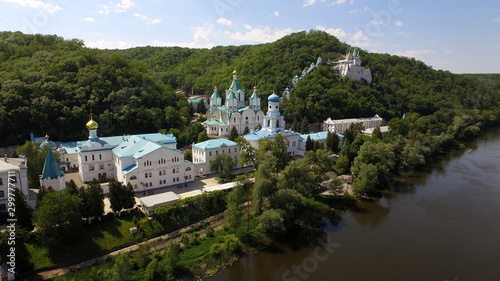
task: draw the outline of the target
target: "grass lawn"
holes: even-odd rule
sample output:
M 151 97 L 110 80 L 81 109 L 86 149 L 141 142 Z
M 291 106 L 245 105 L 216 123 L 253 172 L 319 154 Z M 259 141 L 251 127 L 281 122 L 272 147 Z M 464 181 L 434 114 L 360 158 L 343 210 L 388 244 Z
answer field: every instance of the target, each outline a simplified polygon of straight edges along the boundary
M 71 262 L 80 259 L 85 259 L 92 256 L 98 255 L 104 251 L 129 243 L 142 240 L 145 236 L 140 233 L 133 235 L 129 232 L 129 228 L 135 226 L 133 220 L 134 214 L 140 222 L 146 236 L 162 232 L 163 228 L 157 221 L 148 219 L 138 211 L 133 211 L 129 214 L 124 212 L 121 217 L 110 215 L 103 218 L 101 222 L 95 220 L 90 224 L 85 225 L 82 235 L 66 248 L 58 251 L 51 251 L 33 238 L 32 244 L 28 244 L 28 250 L 30 251 L 35 268 L 39 268 L 61 263 Z

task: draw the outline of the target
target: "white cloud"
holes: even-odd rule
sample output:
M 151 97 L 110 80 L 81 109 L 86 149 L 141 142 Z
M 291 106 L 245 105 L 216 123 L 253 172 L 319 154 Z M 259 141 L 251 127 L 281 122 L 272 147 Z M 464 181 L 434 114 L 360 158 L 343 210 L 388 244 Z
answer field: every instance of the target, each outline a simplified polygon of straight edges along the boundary
M 394 23 L 394 25 L 399 27 L 403 25 L 403 22 L 400 20 L 396 20 Z
M 500 16 L 495 17 L 497 18 L 492 19 L 492 21 L 496 21 L 500 22 Z
M 95 22 L 95 20 L 94 19 L 90 17 L 87 17 L 83 19 L 83 21 L 88 22 Z
M 357 9 L 353 10 L 352 10 L 347 13 L 351 14 L 354 14 L 359 12 L 359 10 Z
M 122 13 L 120 12 L 124 12 L 131 8 L 131 7 L 135 5 L 135 2 L 133 2 L 130 0 L 121 0 L 121 2 L 117 4 L 116 5 L 115 7 L 117 12 Z
M 140 19 L 148 24 L 157 24 L 161 23 L 161 19 L 160 18 L 154 19 L 149 18 L 148 16 L 137 13 L 135 13 L 134 16 Z
M 305 7 L 313 5 L 318 1 L 316 0 L 304 0 L 303 8 L 304 7 Z M 324 2 L 323 3 L 327 1 L 325 0 L 320 0 L 320 2 Z M 339 1 L 343 1 L 345 0 L 341 0 Z
M 274 14 L 276 16 L 280 16 L 280 13 L 277 11 L 275 11 Z
M 316 3 L 316 0 L 305 0 L 303 6 L 304 7 L 310 6 Z
M 106 15 L 108 15 L 110 11 L 109 8 L 109 6 L 105 5 L 101 5 L 97 6 L 101 9 L 98 12 L 98 13 Z
M 35 9 L 43 10 L 48 12 L 50 13 L 54 13 L 63 9 L 61 6 L 43 2 L 44 1 L 34 0 L 3 0 L 3 1 L 17 4 L 25 7 L 29 7 Z
M 252 26 L 248 24 L 244 24 L 245 29 L 250 30 L 252 29 Z
M 447 53 L 451 53 L 454 52 L 450 49 L 445 49 L 444 52 Z
M 192 29 L 194 37 L 195 42 L 200 41 L 207 41 L 209 36 L 210 36 L 214 27 L 214 25 L 210 23 L 206 23 L 202 26 L 198 27 L 193 27 Z
M 382 21 L 378 21 L 375 19 L 374 18 L 371 22 L 376 25 L 381 25 L 384 23 Z
M 383 43 L 379 42 L 368 36 L 362 31 L 358 31 L 358 32 L 352 34 L 348 32 L 348 39 L 346 42 L 351 45 L 363 48 L 372 48 L 376 47 L 383 46 Z
M 224 33 L 229 36 L 231 39 L 239 41 L 252 42 L 263 43 L 272 42 L 277 40 L 293 32 L 292 28 L 286 28 L 282 29 L 276 28 L 273 30 L 268 26 L 261 27 L 257 28 L 253 28 L 249 25 L 245 25 L 245 29 L 249 30 L 243 33 L 238 31 L 233 33 L 229 32 Z
M 232 26 L 232 21 L 228 19 L 224 18 L 220 18 L 216 20 L 217 23 L 225 26 Z
M 346 0 L 337 0 L 332 2 L 327 6 L 335 5 L 339 5 L 344 3 L 348 1 Z
M 177 47 L 198 48 L 211 48 L 215 46 L 215 43 L 210 43 L 212 42 L 207 43 L 187 42 L 172 42 L 157 40 L 152 40 L 150 46 L 168 47 L 172 47 L 177 46 Z
M 85 46 L 90 48 L 107 49 L 125 49 L 133 47 L 132 43 L 121 41 L 110 41 L 102 39 L 97 41 L 93 42 L 86 43 Z
M 316 29 L 319 30 L 324 31 L 338 38 L 343 38 L 347 37 L 347 33 L 340 28 L 327 28 L 323 26 L 316 26 Z
M 434 54 L 434 51 L 425 49 L 419 49 L 421 50 L 415 49 L 417 50 L 407 50 L 393 53 L 395 54 L 395 55 L 407 57 L 411 57 L 416 58 L 421 56 L 422 55 Z

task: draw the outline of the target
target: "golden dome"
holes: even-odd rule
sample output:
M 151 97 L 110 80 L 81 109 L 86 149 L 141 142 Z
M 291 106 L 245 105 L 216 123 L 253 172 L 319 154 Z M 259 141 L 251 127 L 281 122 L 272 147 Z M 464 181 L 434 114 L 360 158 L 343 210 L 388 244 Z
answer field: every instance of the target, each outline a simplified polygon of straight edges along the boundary
M 98 123 L 92 119 L 92 116 L 91 119 L 89 122 L 87 122 L 86 126 L 88 130 L 94 130 L 98 128 Z
M 233 75 L 237 75 L 238 74 L 236 70 L 234 70 L 233 73 Z

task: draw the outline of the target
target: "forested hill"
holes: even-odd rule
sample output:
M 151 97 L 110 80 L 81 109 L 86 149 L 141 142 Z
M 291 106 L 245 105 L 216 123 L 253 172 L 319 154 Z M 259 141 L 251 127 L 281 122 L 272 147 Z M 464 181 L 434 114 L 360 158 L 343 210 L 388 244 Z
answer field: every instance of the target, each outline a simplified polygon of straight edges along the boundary
M 238 81 L 249 97 L 255 84 L 265 106 L 266 99 L 274 90 L 279 96 L 286 87 L 291 87 L 293 75 L 298 75 L 321 55 L 324 63 L 328 58 L 334 59 L 351 50 L 350 46 L 320 30 L 292 34 L 272 43 L 256 45 L 217 47 L 210 49 L 193 49 L 174 47 L 143 47 L 124 50 L 99 50 L 86 48 L 80 40 L 66 40 L 54 35 L 25 35 L 21 33 L 0 32 L 0 133 L 3 137 L 0 141 L 0 146 L 22 143 L 32 131 L 37 135 L 47 134 L 58 140 L 85 139 L 87 132 L 84 126 L 91 110 L 99 123 L 101 135 L 149 132 L 173 128 L 183 129 L 190 114 L 185 97 L 175 94 L 173 89 L 179 88 L 191 93 L 210 95 L 215 84 L 222 91 L 231 85 L 233 68 L 238 71 Z M 307 116 L 309 122 L 320 122 L 328 117 L 339 118 L 369 116 L 377 113 L 386 119 L 400 116 L 405 112 L 415 112 L 426 116 L 442 108 L 465 109 L 498 108 L 500 94 L 496 83 L 483 83 L 488 77 L 468 76 L 433 70 L 420 61 L 383 54 L 374 54 L 361 51 L 362 65 L 371 69 L 374 81 L 370 86 L 361 81 L 342 80 L 334 76 L 331 67 L 323 64 L 299 81 L 290 101 L 283 101 L 282 110 L 289 122 Z

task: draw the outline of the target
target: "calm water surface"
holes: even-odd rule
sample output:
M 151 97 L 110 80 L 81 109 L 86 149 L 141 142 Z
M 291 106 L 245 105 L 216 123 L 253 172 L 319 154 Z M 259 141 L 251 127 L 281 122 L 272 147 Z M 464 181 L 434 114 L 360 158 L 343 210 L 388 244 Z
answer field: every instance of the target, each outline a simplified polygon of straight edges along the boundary
M 389 192 L 377 202 L 359 202 L 360 211 L 352 211 L 343 215 L 340 221 L 332 224 L 329 219 L 324 219 L 326 225 L 320 238 L 327 241 L 319 244 L 314 237 L 278 244 L 270 250 L 245 256 L 233 265 L 207 281 L 245 280 L 259 281 L 274 280 L 433 280 L 437 281 L 500 280 L 500 128 L 495 128 L 468 144 L 466 149 L 445 153 L 434 158 L 431 165 L 412 173 L 409 177 L 400 180 L 391 188 L 397 192 Z

